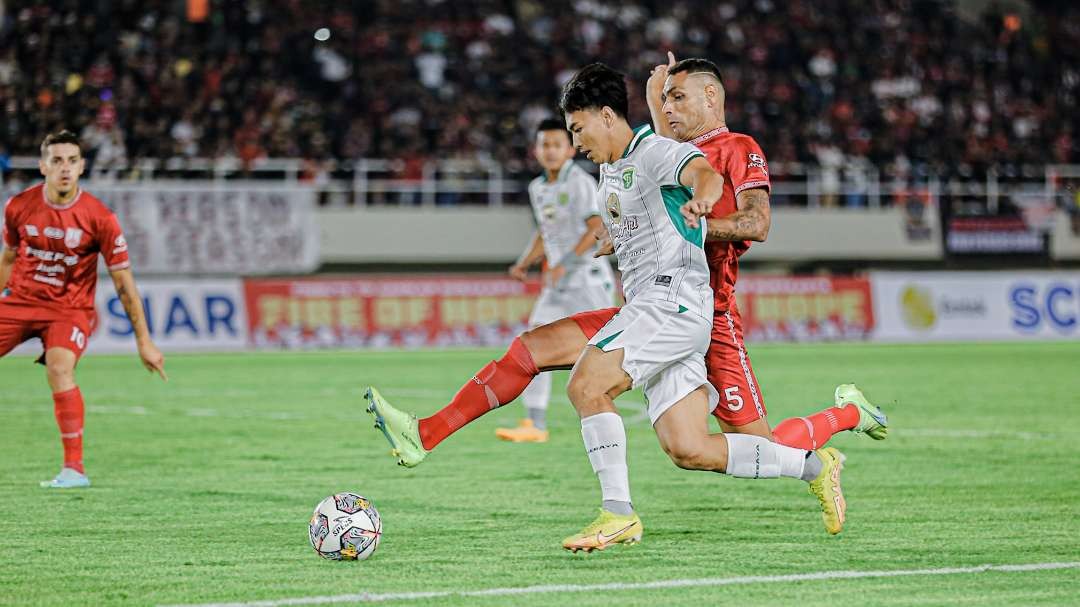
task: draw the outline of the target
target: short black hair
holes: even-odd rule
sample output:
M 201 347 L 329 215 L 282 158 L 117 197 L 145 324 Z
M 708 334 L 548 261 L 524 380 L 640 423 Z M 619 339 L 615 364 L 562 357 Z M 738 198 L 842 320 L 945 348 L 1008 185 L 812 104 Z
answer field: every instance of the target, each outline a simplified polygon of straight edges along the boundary
M 73 144 L 79 147 L 81 155 L 81 144 L 77 135 L 71 131 L 64 129 L 62 130 L 48 134 L 43 140 L 41 144 L 40 150 L 42 157 L 46 156 L 48 146 L 56 144 Z
M 565 122 L 556 118 L 546 118 L 541 121 L 536 128 L 536 134 L 538 135 L 543 132 L 548 131 L 560 131 L 565 134 L 569 140 L 571 136 L 567 129 Z
M 701 58 L 687 58 L 677 62 L 668 69 L 668 74 L 673 75 L 682 72 L 687 72 L 691 74 L 698 73 L 707 73 L 713 75 L 723 86 L 723 80 L 719 69 L 717 65 L 711 61 Z
M 610 107 L 619 117 L 626 118 L 628 114 L 628 99 L 624 74 L 602 63 L 592 63 L 583 68 L 564 86 L 560 101 L 560 108 L 564 114 L 582 110 Z

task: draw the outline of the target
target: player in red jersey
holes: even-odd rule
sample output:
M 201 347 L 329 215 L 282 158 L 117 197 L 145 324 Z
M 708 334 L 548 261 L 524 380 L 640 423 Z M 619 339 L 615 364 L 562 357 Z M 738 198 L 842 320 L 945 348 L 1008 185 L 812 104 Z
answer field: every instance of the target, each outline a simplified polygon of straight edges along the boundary
M 41 146 L 40 171 L 46 180 L 8 199 L 3 210 L 3 250 L 0 256 L 0 333 L 0 358 L 27 339 L 40 338 L 45 352 L 37 361 L 44 364 L 53 397 L 55 415 L 60 431 L 64 455 L 62 471 L 52 480 L 43 482 L 42 487 L 59 488 L 84 487 L 90 485 L 83 466 L 82 440 L 84 421 L 84 401 L 75 380 L 75 368 L 96 326 L 95 300 L 98 256 L 102 255 L 135 334 L 139 355 L 145 367 L 166 379 L 163 356 L 151 339 L 130 265 L 126 242 L 116 217 L 101 201 L 79 188 L 78 180 L 85 166 L 77 136 L 67 130 L 46 136 Z
M 708 218 L 706 253 L 709 258 L 715 301 L 713 337 L 706 360 L 710 380 L 723 400 L 713 412 L 725 432 L 763 436 L 788 446 L 809 450 L 821 448 L 837 431 L 855 430 L 879 439 L 887 435 L 886 418 L 852 383 L 839 386 L 834 394 L 835 406 L 810 416 L 785 420 L 772 433 L 765 416 L 765 407 L 743 343 L 741 321 L 733 294 L 739 259 L 753 240 L 764 241 L 770 225 L 768 172 L 764 154 L 751 137 L 728 132 L 723 114 L 724 96 L 719 70 L 709 61 L 693 59 L 677 63 L 669 53 L 669 64 L 655 68 L 649 80 L 647 94 L 657 132 L 699 145 L 714 168 L 725 178 L 723 194 Z M 453 432 L 492 409 L 514 400 L 538 372 L 571 367 L 591 337 L 619 311 L 616 307 L 581 313 L 527 332 L 515 339 L 503 357 L 488 364 L 463 386 L 448 405 L 434 415 L 419 420 L 390 406 L 375 390 L 369 390 L 370 410 L 394 447 L 400 463 L 409 467 L 419 464 L 428 452 Z

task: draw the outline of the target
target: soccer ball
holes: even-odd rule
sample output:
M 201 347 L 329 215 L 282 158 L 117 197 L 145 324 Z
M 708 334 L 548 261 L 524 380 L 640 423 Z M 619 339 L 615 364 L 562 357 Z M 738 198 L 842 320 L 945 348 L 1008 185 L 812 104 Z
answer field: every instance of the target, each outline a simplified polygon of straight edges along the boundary
M 339 493 L 328 497 L 318 504 L 314 511 L 309 524 L 309 536 L 311 544 L 317 553 L 322 557 L 333 560 L 364 560 L 371 556 L 378 546 L 382 531 L 381 518 L 371 501 L 355 493 Z

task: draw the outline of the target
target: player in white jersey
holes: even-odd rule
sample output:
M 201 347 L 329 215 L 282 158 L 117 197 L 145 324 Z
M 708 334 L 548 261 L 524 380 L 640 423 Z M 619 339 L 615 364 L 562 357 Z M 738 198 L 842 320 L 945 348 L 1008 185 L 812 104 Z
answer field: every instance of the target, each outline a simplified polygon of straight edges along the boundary
M 585 311 L 610 307 L 614 300 L 614 274 L 606 259 L 593 257 L 597 233 L 604 229 L 596 196 L 596 181 L 588 172 L 573 163 L 575 152 L 563 121 L 546 118 L 537 128 L 534 154 L 545 172 L 530 183 L 528 190 L 538 229 L 519 259 L 509 269 L 510 275 L 524 281 L 528 270 L 541 260 L 547 258 L 542 290 L 529 318 L 530 329 Z M 501 439 L 516 442 L 547 442 L 546 412 L 550 397 L 552 378 L 549 372 L 536 376 L 521 395 L 528 416 L 515 428 L 497 428 L 496 435 Z
M 585 449 L 600 482 L 603 499 L 600 516 L 579 533 L 566 538 L 562 545 L 571 551 L 602 549 L 614 543 L 633 543 L 641 539 L 643 526 L 631 504 L 626 459 L 626 433 L 612 399 L 635 386 L 642 388 L 648 403 L 648 414 L 663 448 L 679 467 L 716 471 L 743 478 L 791 477 L 811 481 L 824 471 L 824 463 L 816 453 L 780 445 L 761 437 L 745 435 L 730 443 L 725 434 L 709 434 L 705 421 L 720 397 L 707 379 L 704 357 L 709 345 L 712 323 L 713 298 L 704 248 L 705 216 L 722 193 L 723 181 L 696 147 L 656 135 L 647 126 L 632 130 L 626 119 L 628 105 L 624 75 L 602 64 L 590 64 L 575 75 L 564 88 L 560 104 L 575 146 L 601 167 L 600 194 L 604 220 L 621 270 L 626 304 L 591 340 L 575 364 L 567 392 L 581 419 Z

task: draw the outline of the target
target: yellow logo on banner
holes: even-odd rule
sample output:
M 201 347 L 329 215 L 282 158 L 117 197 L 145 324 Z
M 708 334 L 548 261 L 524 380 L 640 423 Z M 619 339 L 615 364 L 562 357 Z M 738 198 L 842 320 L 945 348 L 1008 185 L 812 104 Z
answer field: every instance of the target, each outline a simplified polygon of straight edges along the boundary
M 928 291 L 913 285 L 908 285 L 902 291 L 900 297 L 901 310 L 904 321 L 910 328 L 922 330 L 930 329 L 936 323 L 936 315 L 932 297 Z

